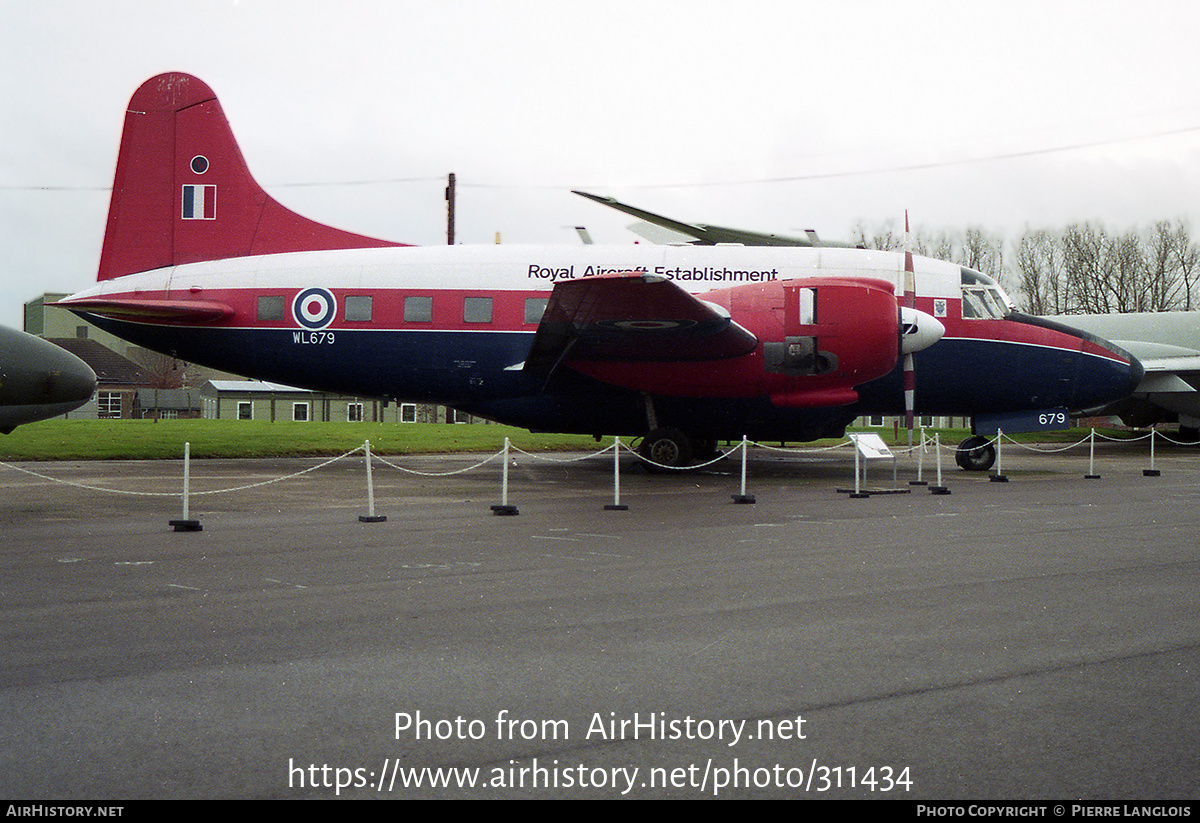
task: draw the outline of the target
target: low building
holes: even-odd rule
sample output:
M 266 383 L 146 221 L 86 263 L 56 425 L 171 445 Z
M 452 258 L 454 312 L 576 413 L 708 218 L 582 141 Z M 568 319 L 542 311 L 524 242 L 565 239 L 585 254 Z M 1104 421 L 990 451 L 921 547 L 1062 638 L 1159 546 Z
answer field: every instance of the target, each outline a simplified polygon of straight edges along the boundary
M 138 390 L 136 398 L 135 416 L 141 419 L 195 419 L 202 417 L 202 398 L 200 389 L 168 389 L 150 388 Z
M 918 428 L 970 428 L 971 422 L 970 417 L 959 417 L 916 415 L 914 419 L 914 425 Z M 858 418 L 851 424 L 855 427 L 886 428 L 906 428 L 906 418 L 902 415 L 871 415 Z
M 50 338 L 49 342 L 56 344 L 86 362 L 97 375 L 97 388 L 93 400 L 66 416 L 78 419 L 113 418 L 128 419 L 138 417 L 137 395 L 139 391 L 155 384 L 153 375 L 137 364 L 94 340 L 86 338 Z
M 404 403 L 307 390 L 263 381 L 212 380 L 201 389 L 203 417 L 209 419 L 256 420 L 308 422 L 388 422 L 399 423 L 438 422 L 437 407 L 423 404 Z M 469 422 L 462 414 L 457 422 Z

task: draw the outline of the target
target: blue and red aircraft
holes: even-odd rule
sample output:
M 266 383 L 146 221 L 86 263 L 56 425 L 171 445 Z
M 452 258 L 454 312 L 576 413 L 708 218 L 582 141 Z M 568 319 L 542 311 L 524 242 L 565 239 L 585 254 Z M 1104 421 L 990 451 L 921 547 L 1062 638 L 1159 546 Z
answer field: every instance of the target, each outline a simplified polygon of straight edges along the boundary
M 899 414 L 914 407 L 924 414 L 970 415 L 1098 406 L 1131 393 L 1143 371 L 1134 357 L 1097 337 L 1019 314 L 994 280 L 958 265 L 909 255 L 829 245 L 731 245 L 721 242 L 667 246 L 408 246 L 342 231 L 299 216 L 272 199 L 252 178 L 213 90 L 193 76 L 170 72 L 140 86 L 128 106 L 96 286 L 60 302 L 127 340 L 166 354 L 229 372 L 311 389 L 440 404 L 531 430 L 643 437 L 642 454 L 664 464 L 682 465 L 720 439 L 806 440 L 837 435 L 859 414 Z M 910 359 L 908 392 L 902 362 Z

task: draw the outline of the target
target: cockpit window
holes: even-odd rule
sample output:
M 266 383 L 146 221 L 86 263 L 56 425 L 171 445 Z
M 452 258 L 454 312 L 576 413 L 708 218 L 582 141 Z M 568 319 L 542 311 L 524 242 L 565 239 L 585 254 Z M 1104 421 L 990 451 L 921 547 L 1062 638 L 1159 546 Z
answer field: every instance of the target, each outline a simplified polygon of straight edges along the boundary
M 997 282 L 986 275 L 970 269 L 961 268 L 962 296 L 962 318 L 967 319 L 1002 319 L 1015 309 L 1015 306 Z

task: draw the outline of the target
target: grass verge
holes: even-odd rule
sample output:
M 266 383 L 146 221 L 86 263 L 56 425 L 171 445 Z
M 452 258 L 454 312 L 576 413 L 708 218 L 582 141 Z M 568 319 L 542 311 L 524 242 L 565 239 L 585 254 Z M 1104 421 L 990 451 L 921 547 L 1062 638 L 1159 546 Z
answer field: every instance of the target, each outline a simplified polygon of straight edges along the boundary
M 13 433 L 0 437 L 0 461 L 159 459 L 180 459 L 186 442 L 191 444 L 191 456 L 202 458 L 333 456 L 355 449 L 369 439 L 374 453 L 390 454 L 500 451 L 506 436 L 518 447 L 530 451 L 597 449 L 595 439 L 582 435 L 534 434 L 522 429 L 497 425 L 399 424 L 242 421 L 226 420 L 50 420 L 18 427 Z
M 192 455 L 199 458 L 334 456 L 355 449 L 370 439 L 373 451 L 382 454 L 476 452 L 487 453 L 501 450 L 505 436 L 516 446 L 529 451 L 591 451 L 600 448 L 593 438 L 585 435 L 535 434 L 519 428 L 497 425 L 481 425 L 284 422 L 222 420 L 57 420 L 23 425 L 7 436 L 0 435 L 0 461 L 159 459 L 180 459 L 185 442 L 190 442 Z M 1087 428 L 1016 435 L 1018 442 L 1074 443 L 1088 436 Z M 890 445 L 905 446 L 908 432 L 889 428 L 854 430 L 879 432 Z M 942 443 L 960 443 L 970 432 L 960 429 L 940 429 Z M 1109 437 L 1129 436 L 1128 432 L 1103 431 Z M 814 444 L 787 444 L 793 446 L 830 444 L 840 441 L 830 440 Z

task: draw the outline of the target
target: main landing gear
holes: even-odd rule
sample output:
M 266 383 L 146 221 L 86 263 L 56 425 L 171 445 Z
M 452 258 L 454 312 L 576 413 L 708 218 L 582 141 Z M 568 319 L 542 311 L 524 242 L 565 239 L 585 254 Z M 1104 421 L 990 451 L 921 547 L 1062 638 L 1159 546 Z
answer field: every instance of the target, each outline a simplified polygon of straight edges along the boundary
M 643 439 L 638 449 L 639 454 L 647 461 L 650 468 L 655 468 L 654 464 L 674 468 L 682 468 L 691 464 L 694 452 L 693 442 L 682 431 L 671 427 L 662 427 L 651 430 Z
M 678 428 L 659 425 L 653 397 L 643 394 L 648 430 L 637 450 L 647 469 L 653 471 L 661 467 L 680 469 L 690 466 L 695 462 L 705 463 L 718 457 L 720 453 L 717 439 L 709 437 L 693 437 Z
M 973 436 L 961 442 L 956 451 L 956 461 L 960 468 L 969 471 L 986 471 L 992 467 L 996 459 L 995 445 L 987 438 L 979 436 Z

